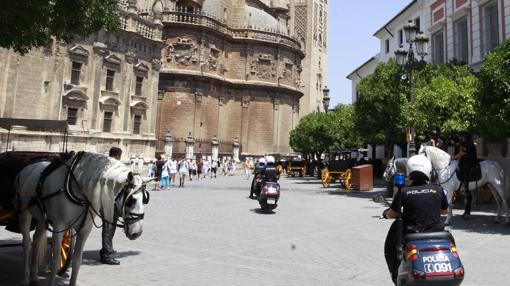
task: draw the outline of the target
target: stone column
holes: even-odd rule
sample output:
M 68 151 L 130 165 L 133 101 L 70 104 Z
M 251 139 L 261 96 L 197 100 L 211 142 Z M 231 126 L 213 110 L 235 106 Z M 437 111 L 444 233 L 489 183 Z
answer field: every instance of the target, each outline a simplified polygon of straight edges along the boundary
M 212 139 L 211 144 L 212 142 L 212 160 L 214 161 L 218 161 L 219 149 L 219 141 L 215 135 Z
M 186 145 L 186 159 L 192 159 L 194 154 L 194 140 L 191 134 L 191 132 L 189 132 L 189 134 L 185 141 Z
M 173 143 L 174 141 L 169 131 L 165 136 L 164 150 L 165 156 L 170 157 L 172 157 L 173 149 Z
M 238 141 L 237 136 L 234 141 L 232 147 L 233 145 L 233 158 L 237 164 L 238 161 L 239 163 L 240 161 L 239 156 L 240 146 L 239 139 Z

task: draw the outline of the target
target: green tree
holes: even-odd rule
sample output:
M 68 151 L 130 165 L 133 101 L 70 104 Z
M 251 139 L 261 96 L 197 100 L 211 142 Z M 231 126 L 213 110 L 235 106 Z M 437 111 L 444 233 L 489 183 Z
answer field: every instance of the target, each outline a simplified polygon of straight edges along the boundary
M 355 125 L 354 119 L 355 111 L 353 105 L 338 104 L 336 107 L 334 112 L 328 113 L 329 117 L 331 120 L 331 132 L 334 138 L 334 142 L 332 148 L 337 149 L 343 149 L 353 147 L 359 147 L 364 143 L 358 132 Z
M 432 130 L 436 130 L 445 135 L 452 135 L 460 131 L 473 131 L 476 126 L 476 111 L 478 104 L 476 96 L 479 89 L 479 83 L 478 79 L 469 66 L 452 64 L 443 65 L 435 64 L 428 64 L 424 69 L 416 73 L 413 92 L 414 100 L 412 104 L 407 106 L 405 112 L 409 127 L 413 126 L 416 134 L 421 134 L 421 139 Z
M 302 153 L 306 155 L 319 155 L 327 150 L 333 144 L 334 138 L 330 132 L 330 128 L 327 123 L 327 113 L 319 113 L 315 112 L 307 115 L 301 119 L 297 127 L 290 132 L 290 145 L 294 151 Z
M 118 0 L 17 0 L 13 1 L 2 1 L 0 5 L 0 47 L 11 48 L 20 53 L 26 53 L 30 48 L 45 46 L 50 40 L 53 35 L 57 40 L 70 41 L 73 37 L 78 36 L 84 37 L 101 29 L 112 30 L 118 27 L 119 19 L 116 8 Z
M 480 128 L 482 135 L 487 135 L 495 137 L 510 137 L 510 40 L 507 40 L 490 53 L 486 55 L 485 60 L 480 72 L 480 76 L 481 88 L 478 97 L 480 101 L 480 105 L 478 110 L 478 114 L 480 118 Z
M 404 116 L 403 109 L 407 104 L 406 89 L 405 84 L 401 79 L 403 72 L 393 59 L 386 63 L 380 63 L 373 74 L 366 77 L 362 80 L 358 86 L 359 97 L 354 105 L 355 113 L 354 117 L 355 127 L 366 143 L 375 144 L 384 144 L 388 150 L 395 144 L 400 144 L 405 142 L 406 121 Z

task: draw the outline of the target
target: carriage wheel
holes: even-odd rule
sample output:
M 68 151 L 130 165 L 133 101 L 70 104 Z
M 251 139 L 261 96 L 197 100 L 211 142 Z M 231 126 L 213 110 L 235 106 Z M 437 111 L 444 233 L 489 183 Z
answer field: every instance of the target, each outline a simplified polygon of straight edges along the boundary
M 65 231 L 63 237 L 62 242 L 60 246 L 60 256 L 61 254 L 60 268 L 57 273 L 57 275 L 61 275 L 65 273 L 69 267 L 71 260 L 71 259 L 73 248 L 74 243 L 73 232 L 72 228 L 69 228 L 69 229 Z M 52 242 L 51 252 L 53 256 L 53 248 L 54 246 Z
M 323 170 L 322 179 L 322 183 L 324 188 L 328 188 L 330 186 L 331 180 L 330 174 L 328 170 L 326 169 Z
M 346 191 L 351 191 L 352 183 L 352 174 L 351 169 L 349 169 L 344 173 L 343 178 L 344 176 L 344 184 Z

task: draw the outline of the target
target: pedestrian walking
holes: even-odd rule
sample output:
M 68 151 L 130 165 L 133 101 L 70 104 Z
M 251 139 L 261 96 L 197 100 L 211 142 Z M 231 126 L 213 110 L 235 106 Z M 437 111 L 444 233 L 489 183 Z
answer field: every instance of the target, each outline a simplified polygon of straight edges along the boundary
M 154 175 L 154 161 L 150 160 L 147 166 L 147 177 L 152 178 Z
M 218 177 L 217 176 L 217 172 L 218 164 L 214 159 L 211 164 L 211 179 L 214 174 L 214 178 Z
M 191 182 L 193 178 L 193 176 L 197 175 L 196 174 L 197 167 L 196 160 L 190 160 L 189 169 L 189 178 Z
M 244 164 L 244 168 L 246 179 L 247 180 L 249 180 L 251 172 L 250 163 L 249 159 L 247 158 L 246 157 Z
M 161 189 L 164 190 L 169 190 L 170 188 L 170 165 L 169 167 L 170 160 L 167 160 L 164 164 L 162 168 L 161 179 Z
M 188 175 L 189 171 L 189 164 L 188 160 L 184 159 L 183 159 L 179 162 L 178 166 L 179 172 L 179 187 L 184 187 L 184 183 L 187 175 Z
M 160 155 L 158 160 L 156 161 L 155 166 L 155 178 L 156 176 L 155 182 L 156 180 L 155 188 L 157 191 L 161 190 L 162 171 L 165 164 L 165 160 L 163 159 L 163 155 Z
M 170 158 L 169 162 L 168 160 L 169 172 L 169 179 L 172 186 L 175 186 L 175 180 L 177 173 L 177 162 L 174 158 Z
M 203 168 L 203 160 L 199 160 L 198 164 L 197 165 L 197 179 L 200 180 L 202 174 Z

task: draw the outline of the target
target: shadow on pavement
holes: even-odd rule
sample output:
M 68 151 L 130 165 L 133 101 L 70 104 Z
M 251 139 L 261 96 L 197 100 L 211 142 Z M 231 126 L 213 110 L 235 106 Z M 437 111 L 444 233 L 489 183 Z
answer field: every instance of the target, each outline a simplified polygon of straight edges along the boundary
M 87 250 L 83 252 L 83 256 L 82 263 L 84 265 L 103 265 L 100 262 L 99 250 L 95 251 L 96 250 Z M 118 252 L 114 254 L 115 259 L 116 258 L 121 258 L 138 255 L 140 254 L 140 251 L 121 251 L 123 252 Z
M 265 215 L 271 215 L 276 213 L 273 211 L 265 212 L 260 208 L 256 208 L 258 209 L 250 209 L 250 211 L 251 211 L 258 214 Z
M 493 234 L 510 235 L 510 227 L 506 225 L 499 224 L 494 222 L 495 215 L 491 213 L 477 214 L 472 213 L 469 220 L 462 219 L 461 215 L 454 215 L 453 217 L 452 224 L 449 228 L 453 230 L 460 230 L 468 232 L 484 234 Z

